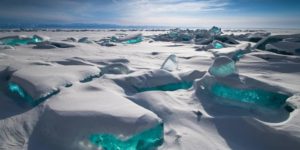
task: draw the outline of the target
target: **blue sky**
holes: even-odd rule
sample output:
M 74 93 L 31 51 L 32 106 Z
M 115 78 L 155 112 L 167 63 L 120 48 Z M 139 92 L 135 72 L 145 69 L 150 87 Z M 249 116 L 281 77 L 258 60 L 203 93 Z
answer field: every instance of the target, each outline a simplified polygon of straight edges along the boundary
M 240 27 L 255 28 L 259 27 L 282 28 L 300 28 L 300 0 L 0 0 L 0 23 L 4 24 L 33 23 L 56 23 L 60 24 L 69 23 L 90 23 L 109 24 L 132 25 L 146 25 L 169 26 L 204 27 L 215 25 L 223 27 Z

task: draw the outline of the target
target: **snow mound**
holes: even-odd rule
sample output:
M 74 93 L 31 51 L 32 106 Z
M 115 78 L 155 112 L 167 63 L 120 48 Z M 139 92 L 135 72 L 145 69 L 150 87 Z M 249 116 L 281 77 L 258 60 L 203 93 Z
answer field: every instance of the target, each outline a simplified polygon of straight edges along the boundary
M 127 99 L 114 92 L 109 90 L 94 82 L 94 84 L 86 84 L 81 86 L 75 85 L 70 89 L 63 91 L 58 95 L 52 98 L 53 99 L 43 104 L 45 108 L 43 115 L 39 121 L 39 123 L 32 138 L 32 147 L 39 145 L 57 149 L 94 149 L 99 147 L 111 149 L 115 149 L 122 148 L 122 143 L 118 143 L 127 139 L 131 140 L 128 144 L 133 144 L 126 146 L 136 149 L 144 142 L 150 139 L 159 141 L 158 142 L 143 143 L 145 144 L 150 144 L 149 147 L 155 147 L 160 145 L 163 138 L 163 129 L 161 125 L 161 119 L 159 118 L 153 113 L 139 106 Z M 145 134 L 149 130 L 154 133 L 149 132 Z M 127 145 L 125 140 L 123 144 Z M 142 137 L 138 135 L 142 133 Z
M 130 69 L 125 65 L 121 63 L 113 63 L 115 64 L 111 64 L 106 66 L 102 68 L 101 69 L 101 74 L 126 74 L 130 73 Z
M 61 87 L 70 85 L 74 82 L 82 81 L 88 79 L 92 76 L 99 75 L 101 71 L 97 67 L 85 66 L 66 66 L 68 67 L 62 66 L 31 66 L 33 67 L 28 67 L 20 69 L 13 73 L 9 81 L 9 85 L 10 91 L 17 94 L 22 97 L 28 97 L 27 100 L 30 103 L 36 104 L 36 101 L 40 102 L 40 99 L 48 96 L 58 92 Z M 31 72 L 39 72 L 35 74 Z

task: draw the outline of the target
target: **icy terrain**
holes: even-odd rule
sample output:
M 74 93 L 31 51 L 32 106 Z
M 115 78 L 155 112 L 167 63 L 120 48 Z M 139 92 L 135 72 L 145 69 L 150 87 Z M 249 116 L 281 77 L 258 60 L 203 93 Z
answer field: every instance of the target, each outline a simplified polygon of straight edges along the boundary
M 238 150 L 252 150 L 279 149 L 300 150 L 300 72 L 300 36 L 299 31 L 287 30 L 222 30 L 216 26 L 208 30 L 143 30 L 139 31 L 111 30 L 81 31 L 65 30 L 61 31 L 11 32 L 6 31 L 0 32 L 0 150 L 94 150 L 101 149 L 110 150 L 150 150 L 154 149 L 165 150 L 233 149 Z

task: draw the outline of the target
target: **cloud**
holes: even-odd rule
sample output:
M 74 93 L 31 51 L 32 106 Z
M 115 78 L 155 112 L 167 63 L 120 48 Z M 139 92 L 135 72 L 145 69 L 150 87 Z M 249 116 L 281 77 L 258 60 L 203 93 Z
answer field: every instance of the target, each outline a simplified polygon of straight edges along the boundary
M 299 25 L 300 20 L 298 19 L 299 9 L 295 9 L 300 3 L 296 3 L 295 8 L 285 3 L 287 9 L 285 14 L 281 7 L 284 3 L 282 2 L 267 0 L 267 2 L 263 2 L 259 0 L 248 1 L 240 0 L 83 0 L 9 0 L 0 0 L 0 22 L 11 23 L 97 23 L 106 23 L 132 25 L 157 25 L 180 26 L 209 26 L 213 25 L 230 26 L 230 25 L 237 26 L 243 25 L 248 26 L 257 25 L 267 25 L 272 26 L 280 24 L 293 25 Z M 270 8 L 276 8 L 277 12 Z M 292 0 L 286 0 L 290 2 Z

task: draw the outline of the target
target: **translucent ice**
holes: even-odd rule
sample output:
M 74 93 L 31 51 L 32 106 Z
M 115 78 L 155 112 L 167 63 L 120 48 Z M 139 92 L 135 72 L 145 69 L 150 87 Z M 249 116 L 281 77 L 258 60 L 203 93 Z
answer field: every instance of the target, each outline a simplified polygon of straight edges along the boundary
M 216 58 L 213 64 L 209 69 L 209 73 L 212 75 L 216 76 L 217 77 L 224 77 L 235 73 L 236 71 L 236 69 L 234 61 L 228 57 L 224 56 L 219 56 L 221 57 Z
M 176 70 L 178 67 L 177 56 L 174 54 L 172 54 L 168 57 L 167 58 L 162 65 L 161 68 L 162 69 L 170 71 Z
M 9 91 L 18 95 L 22 98 L 26 98 L 27 96 L 27 95 L 23 89 L 17 84 L 10 82 L 8 85 L 8 87 Z
M 214 26 L 209 30 L 209 32 L 212 36 L 213 34 L 213 36 L 222 34 L 221 28 Z
M 181 89 L 188 89 L 192 87 L 193 86 L 193 82 L 181 82 L 177 83 L 173 83 L 159 86 L 154 87 L 140 88 L 137 89 L 138 92 L 153 91 L 173 91 Z
M 33 99 L 22 87 L 15 83 L 11 82 L 9 82 L 8 85 L 8 91 L 13 95 L 16 97 L 17 97 L 21 98 L 24 102 L 31 106 L 35 106 L 44 101 L 50 97 L 60 92 L 58 91 L 60 90 L 55 90 L 51 92 L 48 94 L 47 94 L 43 97 L 41 97 L 37 99 Z
M 127 41 L 124 42 L 127 44 L 135 44 L 141 42 L 142 42 L 143 38 L 142 40 L 142 36 L 137 36 L 136 38 L 127 40 Z
M 30 37 L 14 36 L 16 37 L 8 37 L 0 39 L 0 41 L 2 44 L 14 46 L 19 45 L 26 45 L 31 43 L 35 43 L 42 42 L 42 39 L 36 36 Z
M 241 102 L 254 104 L 270 108 L 278 108 L 282 106 L 285 102 L 288 97 L 287 95 L 266 91 L 258 89 L 240 89 L 217 83 L 212 86 L 211 92 L 216 96 L 235 101 Z
M 213 41 L 212 44 L 215 49 L 219 49 L 224 48 L 224 45 L 221 43 L 217 41 Z
M 152 128 L 137 134 L 127 139 L 121 139 L 113 135 L 109 134 L 94 134 L 90 136 L 90 142 L 98 147 L 103 149 L 104 150 L 151 150 L 155 149 L 163 143 L 163 124 L 158 124 L 158 125 Z

